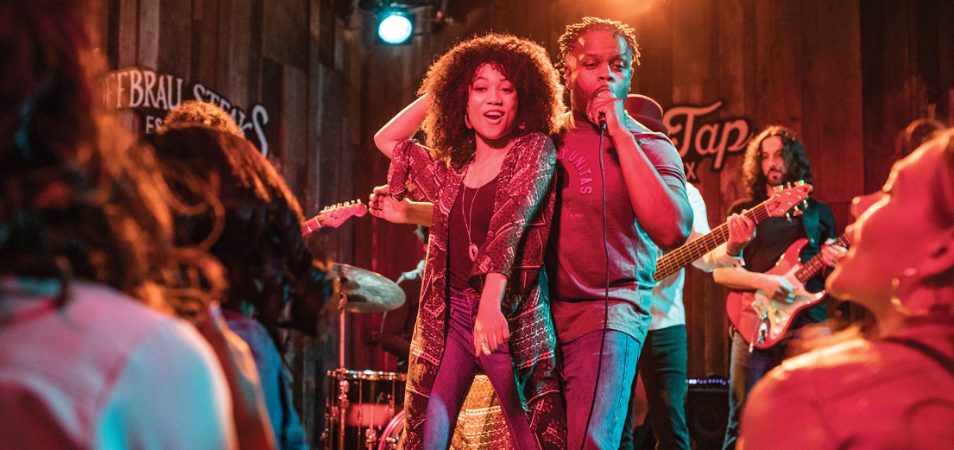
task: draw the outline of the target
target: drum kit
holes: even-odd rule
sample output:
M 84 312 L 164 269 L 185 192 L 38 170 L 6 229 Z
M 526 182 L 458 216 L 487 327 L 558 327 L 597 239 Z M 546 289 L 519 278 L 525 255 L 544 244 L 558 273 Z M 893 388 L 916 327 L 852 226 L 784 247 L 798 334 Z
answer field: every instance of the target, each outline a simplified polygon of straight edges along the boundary
M 347 313 L 372 313 L 392 311 L 405 303 L 405 294 L 397 284 L 378 273 L 346 264 L 334 264 L 331 271 L 334 289 L 338 297 L 339 339 L 339 368 L 327 372 L 328 392 L 325 413 L 325 429 L 322 435 L 323 447 L 327 450 L 337 450 L 366 448 L 372 450 L 379 444 L 379 434 L 395 417 L 403 401 L 406 375 L 401 373 L 350 370 L 345 367 L 345 319 Z
M 405 303 L 405 293 L 396 283 L 375 272 L 345 264 L 334 264 L 331 272 L 335 292 L 338 298 L 339 324 L 339 368 L 327 372 L 328 393 L 325 408 L 325 429 L 322 435 L 322 447 L 326 450 L 389 450 L 404 449 L 402 436 L 404 421 L 403 403 L 406 374 L 365 370 L 350 370 L 345 367 L 345 345 L 344 334 L 346 313 L 371 313 L 392 311 Z M 477 374 L 460 413 L 451 446 L 455 449 L 489 449 L 512 448 L 499 403 L 486 376 Z

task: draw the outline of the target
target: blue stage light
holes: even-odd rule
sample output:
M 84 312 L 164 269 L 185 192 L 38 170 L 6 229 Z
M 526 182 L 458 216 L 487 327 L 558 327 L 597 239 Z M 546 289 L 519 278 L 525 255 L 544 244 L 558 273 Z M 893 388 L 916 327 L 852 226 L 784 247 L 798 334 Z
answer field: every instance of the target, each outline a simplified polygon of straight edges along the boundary
M 381 20 L 379 20 L 377 28 L 377 35 L 382 42 L 393 45 L 405 44 L 409 42 L 414 30 L 414 23 L 412 18 L 408 13 L 401 11 L 389 11 L 381 16 Z

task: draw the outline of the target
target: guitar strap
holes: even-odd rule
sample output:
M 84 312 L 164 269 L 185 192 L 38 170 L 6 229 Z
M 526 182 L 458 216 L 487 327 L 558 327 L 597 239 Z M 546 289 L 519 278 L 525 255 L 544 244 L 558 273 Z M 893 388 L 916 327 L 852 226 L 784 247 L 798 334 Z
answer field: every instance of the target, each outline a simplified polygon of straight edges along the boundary
M 943 368 L 947 370 L 954 377 L 954 360 L 933 347 L 915 339 L 899 337 L 887 337 L 882 341 L 904 346 L 921 354 L 931 359 L 937 363 Z
M 801 216 L 804 229 L 806 236 L 809 240 L 809 245 L 819 247 L 824 243 L 825 237 L 819 235 L 819 220 L 820 208 L 818 208 L 813 199 L 808 199 L 808 207 L 804 209 L 803 213 Z M 823 242 L 817 242 L 820 238 Z

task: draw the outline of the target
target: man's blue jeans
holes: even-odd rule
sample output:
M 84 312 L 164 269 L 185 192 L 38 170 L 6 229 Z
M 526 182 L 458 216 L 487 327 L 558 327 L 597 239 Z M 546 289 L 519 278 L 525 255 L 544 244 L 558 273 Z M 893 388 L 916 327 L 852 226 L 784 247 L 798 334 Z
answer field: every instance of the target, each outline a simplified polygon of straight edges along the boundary
M 739 433 L 741 414 L 747 395 L 758 381 L 773 368 L 779 365 L 784 358 L 786 351 L 786 343 L 783 342 L 765 350 L 754 348 L 750 351 L 749 345 L 734 328 L 731 332 L 732 340 L 730 354 L 730 375 L 729 410 L 727 426 L 723 449 L 734 449 Z
M 568 421 L 567 446 L 568 450 L 591 449 L 618 449 L 623 423 L 627 413 L 631 388 L 644 335 L 637 339 L 623 332 L 605 329 L 605 344 L 603 330 L 591 332 L 561 345 Z

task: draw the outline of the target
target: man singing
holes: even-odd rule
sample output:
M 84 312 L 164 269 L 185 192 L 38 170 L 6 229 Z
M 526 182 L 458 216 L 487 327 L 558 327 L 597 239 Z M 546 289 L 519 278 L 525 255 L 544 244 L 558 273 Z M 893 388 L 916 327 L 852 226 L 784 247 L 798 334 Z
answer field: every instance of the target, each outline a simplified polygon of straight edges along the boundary
M 558 140 L 558 196 L 556 217 L 548 255 L 548 271 L 551 275 L 553 316 L 562 353 L 568 420 L 567 440 L 569 449 L 618 447 L 637 362 L 652 317 L 650 310 L 657 247 L 668 250 L 685 242 L 694 218 L 687 198 L 682 163 L 670 140 L 663 134 L 654 132 L 625 113 L 623 106 L 640 53 L 631 27 L 617 21 L 589 17 L 569 26 L 559 40 L 561 69 L 570 93 L 571 109 Z

